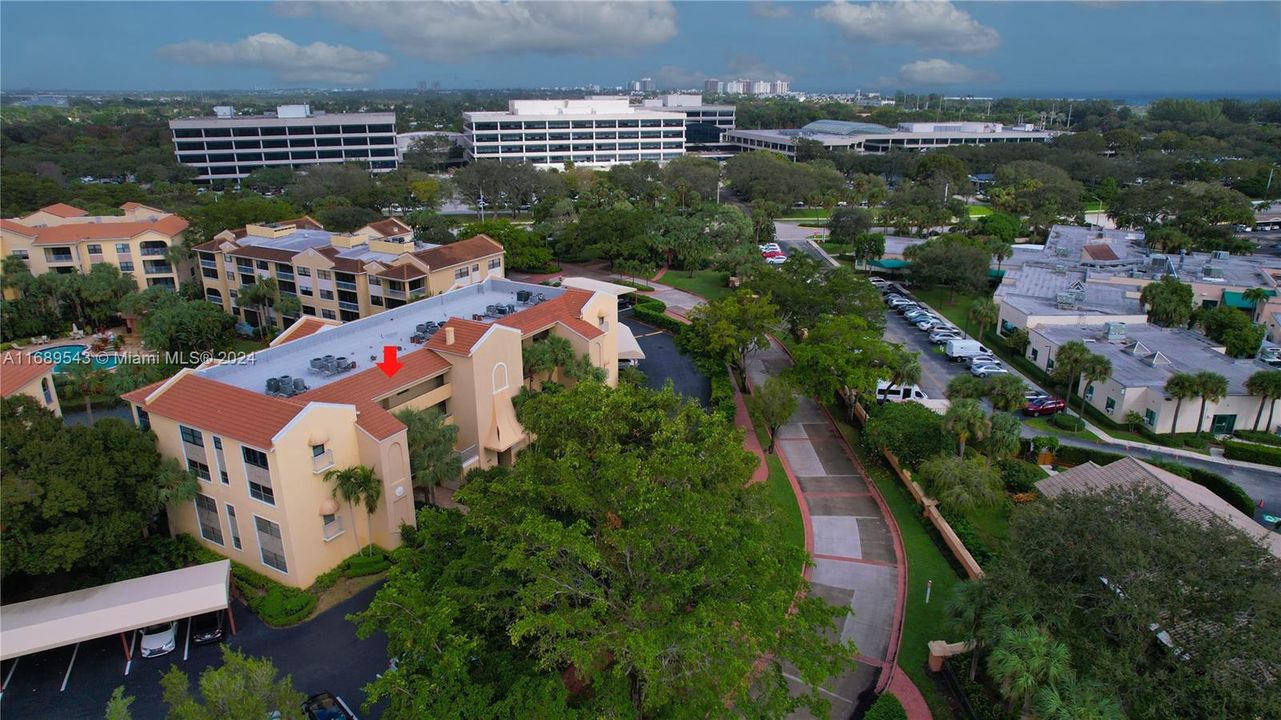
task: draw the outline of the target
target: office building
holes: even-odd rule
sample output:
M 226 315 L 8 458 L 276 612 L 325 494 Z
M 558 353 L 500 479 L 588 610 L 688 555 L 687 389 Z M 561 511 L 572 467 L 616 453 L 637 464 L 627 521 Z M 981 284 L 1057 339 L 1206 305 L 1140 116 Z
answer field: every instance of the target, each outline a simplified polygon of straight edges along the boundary
M 772 83 L 769 81 L 755 81 L 750 83 L 750 93 L 754 95 L 767 95 L 771 94 L 773 87 Z
M 640 90 L 647 93 L 656 91 L 656 85 L 653 79 L 647 77 L 640 80 Z
M 307 216 L 293 220 L 252 225 L 218 234 L 213 240 L 195 247 L 206 299 L 255 327 L 265 324 L 285 327 L 298 318 L 279 316 L 264 308 L 236 306 L 238 290 L 261 279 L 274 278 L 278 296 L 294 296 L 301 302 L 301 315 L 348 322 L 395 308 L 412 301 L 504 276 L 503 247 L 484 235 L 441 246 L 414 242 L 412 228 L 395 218 L 374 222 L 351 233 L 331 233 Z
M 300 319 L 250 362 L 212 363 L 123 395 L 138 426 L 154 431 L 160 453 L 189 467 L 198 477 L 199 493 L 195 501 L 168 507 L 169 524 L 174 532 L 189 533 L 207 547 L 287 585 L 304 588 L 358 550 L 357 539 L 391 549 L 400 545 L 400 527 L 415 524 L 414 498 L 426 493 L 412 484 L 405 426 L 394 414 L 405 409 L 435 410 L 458 429 L 457 447 L 464 470 L 510 464 L 529 440 L 511 402 L 525 384 L 522 356 L 527 346 L 551 335 L 567 340 L 575 353 L 605 371 L 607 384 L 616 385 L 620 336 L 628 331 L 617 319 L 618 295 L 631 289 L 588 280 L 577 289 L 572 278 L 561 289 L 491 278 L 346 324 L 309 317 Z M 335 500 L 325 472 L 357 465 L 372 467 L 383 488 L 372 514 Z M 387 347 L 399 347 L 401 368 L 390 376 L 375 366 Z M 572 382 L 558 370 L 551 375 L 559 382 Z
M 16 351 L 5 351 L 0 357 L 0 397 L 6 398 L 22 395 L 30 397 L 59 417 L 62 415 L 56 388 L 53 379 L 54 362 Z
M 827 149 L 848 149 L 860 153 L 885 153 L 892 150 L 925 151 L 939 147 L 958 145 L 984 145 L 1002 143 L 1049 142 L 1058 132 L 1038 130 L 1029 125 L 1006 127 L 998 123 L 901 123 L 895 129 L 871 123 L 830 120 L 818 120 L 798 129 L 736 130 L 726 133 L 724 141 L 743 151 L 762 149 L 778 152 L 794 159 L 796 143 L 801 139 L 818 141 Z
M 329 113 L 314 111 L 307 105 L 282 105 L 274 112 L 256 116 L 238 115 L 231 106 L 214 107 L 215 116 L 177 119 L 169 121 L 178 162 L 194 167 L 200 172 L 197 181 L 235 181 L 262 167 L 285 167 L 296 169 L 323 163 L 358 163 L 376 173 L 397 169 L 398 161 L 395 112 L 361 113 Z
M 464 140 L 467 161 L 493 160 L 530 163 L 541 168 L 559 168 L 570 162 L 578 166 L 604 167 L 641 160 L 665 161 L 674 159 L 685 153 L 685 119 L 667 111 L 634 106 L 624 97 L 595 97 L 582 100 L 510 100 L 507 112 L 464 112 Z
M 644 101 L 642 105 L 645 109 L 679 113 L 685 117 L 685 132 L 686 152 L 715 157 L 727 156 L 733 149 L 722 142 L 723 133 L 735 127 L 735 106 L 726 104 L 706 105 L 700 95 L 669 94 Z
M 88 272 L 94 264 L 107 263 L 134 277 L 139 288 L 162 286 L 176 289 L 182 280 L 190 278 L 194 271 L 188 264 L 175 265 L 170 258 L 170 248 L 181 246 L 188 222 L 179 216 L 130 201 L 122 205 L 123 215 L 89 216 L 85 210 L 61 203 L 48 206 L 26 216 L 0 220 L 0 255 L 22 257 L 33 274 Z

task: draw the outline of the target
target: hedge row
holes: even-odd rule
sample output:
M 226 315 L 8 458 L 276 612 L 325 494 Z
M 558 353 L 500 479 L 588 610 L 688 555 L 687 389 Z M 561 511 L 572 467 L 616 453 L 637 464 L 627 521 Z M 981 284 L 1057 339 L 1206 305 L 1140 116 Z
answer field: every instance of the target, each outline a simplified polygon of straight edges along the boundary
M 1245 514 L 1252 516 L 1254 511 L 1253 502 L 1247 493 L 1237 485 L 1216 473 L 1170 461 L 1144 459 L 1148 463 L 1174 473 L 1208 489 L 1217 496 Z M 1106 465 L 1117 460 L 1124 459 L 1124 455 L 1075 446 L 1063 446 L 1056 453 L 1056 459 L 1066 465 L 1076 465 L 1091 461 L 1098 465 Z
M 231 566 L 232 577 L 238 591 L 252 612 L 270 626 L 285 626 L 295 624 L 307 618 L 315 607 L 318 598 L 310 592 L 283 585 L 233 560 Z M 215 562 L 226 558 L 208 549 L 200 546 L 195 559 L 199 562 Z
M 1259 444 L 1231 441 L 1225 441 L 1224 446 L 1224 454 L 1227 459 L 1238 460 L 1277 466 L 1281 466 L 1281 448 Z
M 1281 436 L 1267 432 L 1247 430 L 1238 430 L 1233 433 L 1238 438 L 1252 442 L 1275 446 L 1281 446 Z
M 864 720 L 907 720 L 906 712 L 901 703 L 894 695 L 887 691 L 879 695 L 863 716 Z
M 1085 421 L 1076 416 L 1069 415 L 1063 411 L 1052 416 L 1051 423 L 1059 428 L 1070 431 L 1081 431 L 1085 429 Z
M 311 590 L 316 592 L 323 591 L 334 586 L 340 578 L 356 578 L 375 574 L 385 571 L 391 564 L 391 557 L 389 552 L 375 546 L 368 555 L 357 554 L 348 558 L 331 570 L 318 576 Z
M 610 281 L 616 284 L 621 285 L 645 292 L 653 292 L 654 290 L 653 286 L 646 285 L 641 283 L 623 279 L 617 279 Z
M 637 319 L 652 325 L 675 333 L 680 331 L 686 326 L 682 322 L 665 314 L 666 306 L 662 301 L 655 298 L 646 298 L 637 300 L 634 306 L 634 315 Z
M 733 424 L 737 411 L 733 383 L 727 371 L 713 375 L 711 379 L 711 390 L 710 403 L 712 412 L 719 414 L 729 423 Z

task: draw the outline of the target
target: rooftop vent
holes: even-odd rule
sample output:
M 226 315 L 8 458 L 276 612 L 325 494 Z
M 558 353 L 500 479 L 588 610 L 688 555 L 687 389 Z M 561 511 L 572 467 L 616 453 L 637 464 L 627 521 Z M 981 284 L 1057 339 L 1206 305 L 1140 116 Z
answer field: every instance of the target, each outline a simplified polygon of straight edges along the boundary
M 1162 352 L 1158 351 L 1147 357 L 1143 360 L 1150 366 L 1169 365 L 1171 362 Z
M 1063 246 L 1055 246 L 1055 254 L 1059 256 L 1066 257 L 1070 255 L 1070 248 Z
M 1129 354 L 1142 358 L 1151 354 L 1151 351 L 1140 341 L 1135 340 L 1125 351 Z
M 1104 326 L 1104 330 L 1105 338 L 1109 341 L 1117 340 L 1125 338 L 1126 334 L 1126 324 L 1123 322 L 1107 322 Z
M 1211 258 L 1217 260 L 1227 260 L 1230 256 L 1230 252 L 1223 250 L 1216 250 L 1211 253 Z

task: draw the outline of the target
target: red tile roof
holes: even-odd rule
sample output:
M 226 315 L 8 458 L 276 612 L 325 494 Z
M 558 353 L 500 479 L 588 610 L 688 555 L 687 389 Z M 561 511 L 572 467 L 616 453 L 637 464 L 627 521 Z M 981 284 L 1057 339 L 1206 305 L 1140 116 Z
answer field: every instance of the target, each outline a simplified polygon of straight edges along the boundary
M 52 371 L 53 365 L 46 362 L 41 362 L 26 353 L 7 351 L 0 358 L 0 397 L 8 397 L 16 393 L 25 385 L 44 374 Z
M 325 246 L 313 249 L 318 253 L 330 260 L 335 270 L 359 274 L 365 272 L 364 267 L 364 261 L 352 258 L 344 258 L 338 256 L 341 250 L 332 246 Z
M 385 237 L 390 236 L 401 235 L 412 232 L 412 228 L 398 219 L 394 218 L 390 218 L 370 223 L 367 226 Z
M 311 335 L 325 328 L 336 324 L 312 317 L 304 317 L 292 325 L 283 332 L 272 342 L 272 346 L 276 346 Z
M 1085 253 L 1093 260 L 1102 261 L 1107 261 L 1118 260 L 1119 256 L 1115 252 L 1109 244 L 1087 244 L 1084 248 Z
M 376 274 L 380 277 L 402 281 L 425 276 L 427 273 L 411 263 L 403 263 L 388 268 Z
M 489 324 L 467 319 L 454 317 L 447 320 L 443 327 L 436 332 L 427 342 L 426 347 L 437 352 L 445 352 L 462 355 L 470 355 L 475 345 L 489 329 Z M 446 344 L 446 331 L 449 327 L 453 329 L 454 340 L 453 344 Z
M 128 211 L 140 209 L 150 210 L 159 213 L 163 213 L 164 211 L 154 207 L 135 202 L 126 202 L 119 207 L 123 210 Z
M 288 263 L 299 251 L 275 248 L 267 246 L 247 245 L 232 250 L 226 253 L 234 257 L 242 257 Z
M 188 222 L 179 216 L 167 215 L 154 220 L 124 221 L 126 222 L 75 223 L 35 228 L 27 236 L 34 236 L 36 245 L 61 244 L 68 244 L 86 240 L 106 240 L 129 239 L 149 231 L 154 231 L 171 238 L 188 228 Z
M 145 403 L 145 398 L 158 388 L 163 382 L 144 387 L 122 396 L 126 401 L 139 405 L 148 413 L 164 417 L 264 449 L 271 447 L 273 437 L 301 411 L 304 405 L 295 398 L 276 398 L 205 378 L 193 373 L 188 373 L 175 381 L 150 403 Z
M 60 217 L 67 218 L 81 217 L 87 215 L 87 211 L 64 203 L 57 203 L 40 208 L 40 211 L 55 215 Z
M 482 234 L 463 240 L 439 247 L 415 252 L 414 256 L 424 261 L 434 270 L 443 268 L 486 257 L 503 252 L 503 246 L 491 238 Z
M 8 231 L 17 233 L 32 238 L 36 237 L 37 233 L 37 229 L 22 224 L 13 220 L 7 219 L 0 219 L 0 228 Z
M 582 306 L 593 296 L 591 292 L 575 289 L 568 289 L 562 295 L 498 320 L 497 324 L 517 329 L 525 336 L 532 335 L 558 323 L 563 324 L 569 329 L 589 340 L 604 335 L 603 331 L 591 323 L 581 319 Z
M 380 368 L 373 367 L 294 397 L 294 401 L 351 404 L 356 406 L 358 413 L 357 425 L 379 440 L 387 438 L 403 429 L 404 425 L 389 412 L 376 403 L 376 399 L 390 395 L 408 386 L 445 371 L 451 367 L 449 362 L 436 353 L 426 349 L 416 349 L 399 358 L 404 366 L 389 378 Z

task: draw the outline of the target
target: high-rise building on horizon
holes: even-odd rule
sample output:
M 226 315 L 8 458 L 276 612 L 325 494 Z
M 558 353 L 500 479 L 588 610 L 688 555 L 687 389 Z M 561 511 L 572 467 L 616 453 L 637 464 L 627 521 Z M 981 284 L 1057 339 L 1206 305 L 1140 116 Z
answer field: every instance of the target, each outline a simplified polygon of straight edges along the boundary
M 716 79 L 707 79 L 704 83 L 704 92 L 714 94 L 723 94 L 725 91 L 725 83 Z

